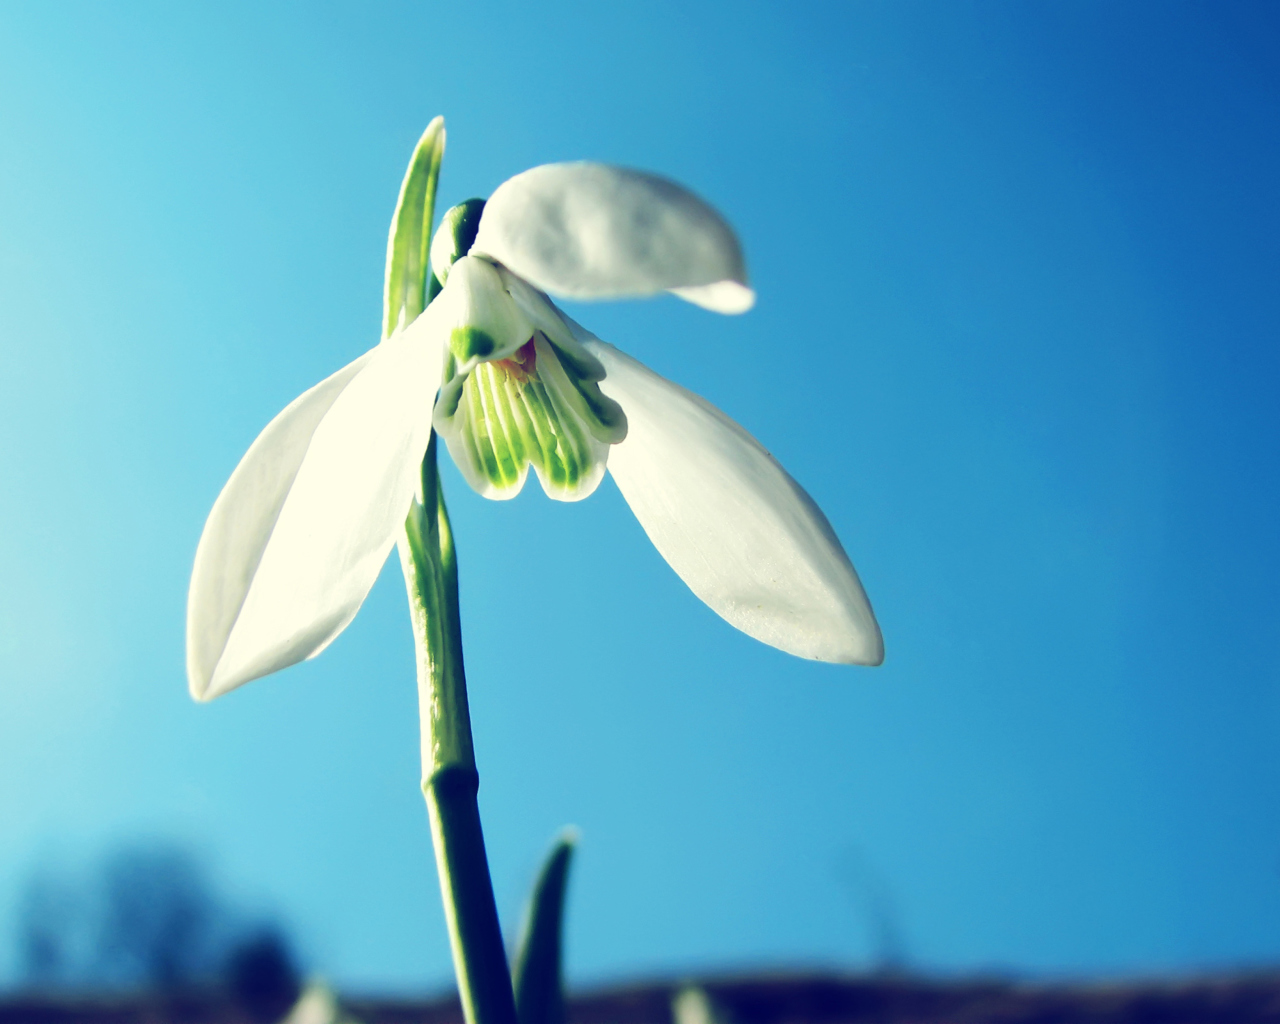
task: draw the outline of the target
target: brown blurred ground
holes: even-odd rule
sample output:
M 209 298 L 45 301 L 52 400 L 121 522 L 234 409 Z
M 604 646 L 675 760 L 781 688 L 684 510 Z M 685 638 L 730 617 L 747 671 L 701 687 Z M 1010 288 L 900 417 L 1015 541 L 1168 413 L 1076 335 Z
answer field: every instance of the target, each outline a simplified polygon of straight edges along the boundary
M 673 1024 L 672 1000 L 691 983 L 704 991 L 714 1015 L 709 1024 L 1006 1024 L 1246 1024 L 1280 1021 L 1280 971 L 1237 976 L 1140 983 L 1038 985 L 996 981 L 932 981 L 918 978 L 817 975 L 760 976 L 636 984 L 581 993 L 570 999 L 568 1024 Z M 0 1001 L 0 1024 L 250 1024 L 250 1018 L 230 1000 L 207 997 L 80 1000 L 12 996 Z M 462 1024 L 457 998 L 420 1000 L 343 999 L 343 1007 L 365 1024 Z

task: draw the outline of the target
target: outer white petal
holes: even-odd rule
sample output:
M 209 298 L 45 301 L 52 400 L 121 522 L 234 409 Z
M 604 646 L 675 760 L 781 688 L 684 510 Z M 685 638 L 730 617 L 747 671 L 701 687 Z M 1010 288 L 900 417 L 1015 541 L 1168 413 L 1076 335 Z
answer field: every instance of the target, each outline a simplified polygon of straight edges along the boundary
M 368 362 L 373 353 L 368 352 L 300 396 L 269 423 L 240 462 L 214 504 L 198 546 L 189 592 L 187 634 L 187 665 L 192 695 L 203 698 L 250 586 L 273 529 L 319 423 L 348 384 Z
M 348 625 L 371 588 L 407 514 L 419 466 L 430 436 L 432 407 L 440 379 L 443 343 L 429 310 L 410 326 L 299 398 L 267 426 L 241 462 L 215 504 L 198 548 L 188 607 L 188 674 L 192 696 L 207 701 L 246 682 L 317 654 Z
M 755 294 L 749 289 L 741 247 L 732 229 L 717 211 L 691 192 L 666 179 L 638 171 L 586 162 L 542 165 L 503 182 L 486 204 L 471 254 L 490 256 L 544 291 L 575 299 L 639 297 L 670 289 L 687 300 L 720 312 L 739 313 L 751 307 Z
M 751 435 L 705 400 L 658 375 L 608 344 L 587 338 L 586 344 L 608 371 L 600 389 L 622 405 L 629 423 L 628 437 L 610 451 L 608 467 L 629 505 L 660 553 L 700 599 L 732 625 L 767 644 L 802 657 L 829 662 L 876 665 L 883 661 L 883 642 L 875 617 L 854 569 L 823 513 L 806 493 Z

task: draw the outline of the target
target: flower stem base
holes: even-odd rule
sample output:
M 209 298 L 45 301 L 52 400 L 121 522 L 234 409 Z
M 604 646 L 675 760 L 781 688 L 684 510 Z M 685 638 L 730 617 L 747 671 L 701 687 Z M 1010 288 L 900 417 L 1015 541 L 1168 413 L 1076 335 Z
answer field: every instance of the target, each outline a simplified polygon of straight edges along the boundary
M 479 780 L 476 770 L 457 766 L 437 771 L 422 785 L 429 813 L 440 884 L 463 1011 L 468 1024 L 516 1024 L 516 1009 L 486 856 L 477 800 Z

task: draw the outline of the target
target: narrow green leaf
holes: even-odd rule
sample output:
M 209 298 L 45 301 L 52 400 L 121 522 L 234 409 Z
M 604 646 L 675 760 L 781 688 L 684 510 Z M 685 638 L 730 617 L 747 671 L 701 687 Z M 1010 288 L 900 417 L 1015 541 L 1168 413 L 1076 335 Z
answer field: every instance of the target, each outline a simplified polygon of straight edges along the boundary
M 562 942 L 564 907 L 570 861 L 577 842 L 577 830 L 567 829 L 562 833 L 545 861 L 530 898 L 515 955 L 513 977 L 518 1024 L 564 1024 L 565 1018 L 562 965 Z
M 444 153 L 446 137 L 443 117 L 436 117 L 428 126 L 415 149 L 402 184 L 388 239 L 384 301 L 383 338 L 389 337 L 395 330 L 412 322 L 423 310 L 427 301 L 428 259 L 438 177 Z

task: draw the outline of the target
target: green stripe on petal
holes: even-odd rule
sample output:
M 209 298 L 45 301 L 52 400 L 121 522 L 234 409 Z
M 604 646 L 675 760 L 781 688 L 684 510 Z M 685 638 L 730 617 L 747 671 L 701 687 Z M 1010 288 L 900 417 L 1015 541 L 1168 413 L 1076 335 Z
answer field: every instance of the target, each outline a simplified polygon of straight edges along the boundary
M 496 499 L 511 498 L 522 489 L 530 464 L 548 496 L 558 500 L 578 500 L 592 493 L 603 477 L 610 445 L 599 434 L 617 431 L 617 419 L 626 424 L 619 407 L 598 395 L 594 382 L 583 382 L 563 365 L 557 348 L 539 333 L 510 357 L 481 363 L 469 373 L 447 380 L 436 408 L 435 425 L 469 484 L 481 495 Z M 604 406 L 609 422 L 602 423 L 592 404 Z M 595 404 L 583 396 L 583 389 L 596 392 Z
M 595 437 L 590 424 L 581 414 L 580 396 L 564 371 L 553 347 L 540 335 L 535 335 L 535 343 L 542 403 L 555 435 L 554 456 L 534 465 L 545 492 L 556 500 L 579 500 L 593 492 L 602 478 L 608 456 L 609 445 Z
M 573 360 L 568 358 L 565 350 L 556 345 L 552 344 L 571 391 L 566 393 L 566 399 L 572 402 L 591 433 L 600 441 L 607 444 L 617 444 L 625 439 L 627 431 L 626 416 L 620 405 L 602 393 L 598 381 L 604 379 L 603 371 L 598 377 L 583 375 Z
M 556 478 L 563 478 L 564 474 L 557 455 L 557 437 L 552 417 L 549 414 L 550 407 L 544 387 L 539 383 L 534 382 L 522 392 L 522 400 L 529 414 L 536 433 L 537 447 L 530 457 Z
M 598 359 L 583 346 L 560 310 L 541 293 L 504 268 L 498 268 L 510 296 L 528 319 L 544 336 L 554 349 L 559 363 L 578 394 L 565 397 L 574 402 L 579 414 L 597 440 L 607 444 L 621 443 L 626 437 L 626 418 L 620 406 L 601 392 L 597 383 L 605 379 L 605 369 Z
M 482 396 L 499 478 L 506 489 L 521 482 L 526 461 L 522 447 L 507 428 L 510 417 L 505 407 L 505 375 L 491 363 L 478 367 L 473 377 Z

